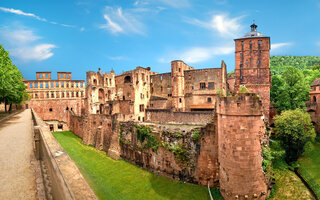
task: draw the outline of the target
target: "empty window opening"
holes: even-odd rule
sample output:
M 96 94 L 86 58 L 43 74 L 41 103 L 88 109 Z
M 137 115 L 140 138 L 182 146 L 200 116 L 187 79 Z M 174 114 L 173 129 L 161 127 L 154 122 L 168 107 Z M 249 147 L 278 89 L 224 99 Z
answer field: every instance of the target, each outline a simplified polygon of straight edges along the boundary
M 181 68 L 179 68 L 179 72 L 181 72 Z
M 126 76 L 124 79 L 124 83 L 131 83 L 131 76 Z
M 51 132 L 55 131 L 54 130 L 53 124 L 51 124 L 49 125 L 50 131 Z
M 64 75 L 62 74 L 61 73 L 60 78 L 64 78 Z
M 38 88 L 38 84 L 36 82 L 35 84 L 35 88 Z
M 55 87 L 54 86 L 53 82 L 52 84 L 51 82 L 51 88 Z
M 39 78 L 43 78 L 43 75 L 41 74 L 40 73 Z
M 63 125 L 62 124 L 58 124 L 58 129 L 62 129 L 61 130 L 63 129 Z
M 214 82 L 209 82 L 208 84 L 208 88 L 214 89 Z
M 48 78 L 48 74 L 47 75 L 46 73 L 45 78 Z
M 49 93 L 46 93 L 47 98 L 49 98 Z
M 59 83 L 57 81 L 56 86 L 57 87 L 59 87 Z
M 49 111 L 52 112 L 52 108 L 49 108 Z
M 33 88 L 33 84 L 31 82 L 30 84 L 30 88 Z
M 252 50 L 252 42 L 250 40 L 250 50 Z
M 46 84 L 46 88 L 49 88 L 49 84 L 47 82 Z
M 74 109 L 71 108 L 70 110 L 72 111 Z
M 43 83 L 40 83 L 40 88 L 43 88 Z
M 94 86 L 95 85 L 97 85 L 97 80 L 95 78 L 93 81 Z
M 211 103 L 212 101 L 211 97 L 210 97 L 207 99 L 208 103 Z
M 69 75 L 66 75 L 66 78 L 69 78 Z
M 179 97 L 179 103 L 183 102 L 182 101 L 181 97 L 180 99 Z
M 54 98 L 54 93 L 51 93 L 51 98 Z
M 66 110 L 69 110 L 68 106 L 67 108 L 66 106 Z
M 206 83 L 200 83 L 200 89 L 205 89 L 206 87 Z
M 140 112 L 144 112 L 144 104 L 141 104 L 139 107 Z

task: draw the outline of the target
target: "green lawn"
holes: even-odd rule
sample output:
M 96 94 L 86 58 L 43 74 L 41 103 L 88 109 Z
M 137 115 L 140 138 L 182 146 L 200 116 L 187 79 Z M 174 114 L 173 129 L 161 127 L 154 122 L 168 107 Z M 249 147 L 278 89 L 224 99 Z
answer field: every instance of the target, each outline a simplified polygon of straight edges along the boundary
M 271 195 L 268 199 L 271 200 L 286 200 L 291 199 L 308 200 L 312 200 L 312 198 L 311 194 L 307 188 L 299 178 L 293 171 L 289 170 L 288 164 L 284 161 L 284 157 L 279 159 L 273 163 L 273 169 L 274 177 L 276 180 L 276 184 L 272 187 L 274 187 Z M 281 146 L 277 143 L 275 142 L 270 142 L 270 146 L 271 150 L 276 151 L 278 151 L 283 150 Z
M 317 195 L 320 196 L 320 144 L 316 142 L 312 143 L 308 143 L 305 147 L 305 151 L 302 156 L 299 160 L 301 172 L 301 174 L 304 178 L 311 186 Z
M 162 176 L 158 176 L 127 162 L 123 160 L 115 160 L 106 156 L 105 152 L 99 151 L 92 147 L 81 144 L 81 139 L 76 136 L 71 132 L 58 132 L 52 133 L 76 164 L 87 181 L 99 199 L 105 199 L 116 200 L 120 199 L 127 200 L 136 200 L 141 199 L 146 200 L 150 199 L 154 200 L 159 199 L 165 199 L 184 200 L 193 199 L 202 200 L 200 199 L 208 200 L 209 196 L 207 188 L 192 184 L 178 182 Z

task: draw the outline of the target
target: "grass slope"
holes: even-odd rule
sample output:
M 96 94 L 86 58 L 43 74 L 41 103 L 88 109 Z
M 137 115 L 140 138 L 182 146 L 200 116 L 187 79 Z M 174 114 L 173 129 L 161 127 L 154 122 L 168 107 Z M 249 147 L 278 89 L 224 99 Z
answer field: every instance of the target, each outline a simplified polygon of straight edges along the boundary
M 271 195 L 267 198 L 270 200 L 287 200 L 292 199 L 307 200 L 311 200 L 312 196 L 308 189 L 294 172 L 290 170 L 288 165 L 284 160 L 284 155 L 277 158 L 277 159 L 273 161 L 272 170 L 274 174 L 274 177 L 276 182 L 274 186 Z M 279 153 L 284 151 L 279 142 L 279 141 L 274 140 L 270 140 L 270 148 L 273 153 L 274 153 L 278 152 Z
M 158 176 L 136 166 L 122 160 L 115 160 L 110 158 L 105 155 L 105 152 L 99 151 L 92 147 L 82 144 L 80 139 L 71 132 L 66 131 L 53 133 L 54 136 L 76 164 L 83 175 L 99 199 L 122 200 L 153 199 L 151 200 L 164 199 L 185 200 L 189 199 L 206 200 L 210 198 L 206 187 L 202 187 L 197 185 L 178 182 L 162 176 Z
M 300 159 L 299 158 L 300 168 L 302 173 L 301 174 L 313 189 L 318 196 L 320 196 L 320 144 L 316 142 L 312 143 L 311 142 L 306 144 L 305 151 Z

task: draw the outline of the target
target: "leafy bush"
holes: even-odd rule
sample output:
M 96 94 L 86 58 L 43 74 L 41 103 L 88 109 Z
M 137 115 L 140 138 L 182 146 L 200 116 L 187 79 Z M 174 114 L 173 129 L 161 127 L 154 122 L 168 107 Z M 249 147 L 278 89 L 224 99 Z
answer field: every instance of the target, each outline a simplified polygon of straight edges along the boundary
M 136 133 L 135 131 L 138 140 L 139 140 L 142 145 L 142 149 L 147 149 L 151 148 L 153 152 L 156 152 L 159 147 L 159 142 L 156 137 L 156 136 L 152 134 L 151 129 L 149 126 L 143 126 L 135 125 L 136 129 Z M 145 140 L 147 141 L 145 142 L 147 143 L 143 144 Z
M 304 150 L 304 146 L 307 141 L 314 139 L 315 135 L 315 131 L 309 114 L 299 109 L 291 110 L 282 112 L 281 115 L 275 116 L 275 126 L 274 130 L 275 132 L 275 136 L 281 140 L 282 145 L 286 151 L 286 155 L 285 160 L 289 163 L 297 160 Z
M 181 162 L 184 163 L 188 163 L 189 159 L 189 155 L 188 151 L 185 146 L 186 145 L 180 144 L 170 144 L 169 150 L 174 153 L 175 157 Z
M 197 142 L 200 138 L 201 137 L 200 134 L 199 130 L 192 130 L 192 135 L 191 136 L 193 140 Z
M 266 171 L 266 173 L 270 170 L 272 165 L 272 161 L 274 158 L 272 155 L 270 148 L 268 146 L 265 146 L 262 148 L 263 152 L 263 157 L 262 166 L 265 173 Z
M 249 94 L 250 92 L 246 87 L 245 85 L 240 85 L 240 88 L 239 93 L 245 94 L 243 93 L 245 93 Z

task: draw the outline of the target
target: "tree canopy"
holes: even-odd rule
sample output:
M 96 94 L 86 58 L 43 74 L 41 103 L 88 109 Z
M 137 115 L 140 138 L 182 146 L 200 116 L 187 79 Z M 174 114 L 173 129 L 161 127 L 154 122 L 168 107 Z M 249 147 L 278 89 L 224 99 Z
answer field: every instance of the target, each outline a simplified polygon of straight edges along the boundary
M 308 140 L 311 140 L 315 138 L 315 131 L 309 114 L 300 109 L 290 110 L 282 112 L 281 115 L 275 116 L 275 126 L 274 130 L 275 132 L 275 136 L 281 140 L 282 145 L 286 151 L 286 161 L 289 163 L 297 160 L 304 150 L 304 146 Z
M 309 100 L 309 95 L 310 87 L 308 83 L 305 79 L 303 73 L 299 69 L 290 66 L 280 75 L 276 75 L 272 77 L 272 86 L 270 94 L 271 95 L 271 99 L 274 103 L 274 107 L 280 112 L 286 110 L 294 110 L 298 108 L 305 108 L 305 101 Z
M 25 101 L 28 96 L 26 92 L 25 86 L 23 82 L 23 78 L 21 73 L 18 68 L 14 65 L 13 66 L 11 59 L 9 58 L 9 54 L 0 44 L 0 102 L 4 102 L 6 104 L 20 104 L 24 99 Z

